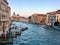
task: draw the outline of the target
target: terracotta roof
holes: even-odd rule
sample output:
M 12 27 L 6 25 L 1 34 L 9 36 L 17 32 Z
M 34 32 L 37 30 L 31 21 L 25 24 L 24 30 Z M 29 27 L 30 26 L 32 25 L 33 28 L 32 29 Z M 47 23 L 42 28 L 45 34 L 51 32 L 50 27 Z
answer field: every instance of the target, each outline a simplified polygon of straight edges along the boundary
M 59 14 L 60 14 L 60 10 L 57 10 L 56 13 Z
M 48 14 L 60 14 L 60 10 L 56 10 L 58 11 L 55 11 L 47 13 Z
M 39 16 L 45 16 L 45 14 L 33 14 L 32 16 L 36 15 Z

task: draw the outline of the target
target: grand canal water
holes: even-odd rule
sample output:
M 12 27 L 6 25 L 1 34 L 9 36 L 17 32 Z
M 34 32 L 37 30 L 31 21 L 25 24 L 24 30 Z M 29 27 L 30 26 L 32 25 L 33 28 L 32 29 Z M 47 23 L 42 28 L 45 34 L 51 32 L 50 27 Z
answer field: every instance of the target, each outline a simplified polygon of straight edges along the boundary
M 60 31 L 50 28 L 51 29 L 46 29 L 45 30 L 44 25 L 41 25 L 31 24 L 19 22 L 13 22 L 18 28 L 21 27 L 26 27 L 24 26 L 28 27 L 28 30 L 23 31 L 21 35 L 19 36 L 16 37 L 18 38 L 14 38 L 14 44 L 12 45 L 60 45 Z

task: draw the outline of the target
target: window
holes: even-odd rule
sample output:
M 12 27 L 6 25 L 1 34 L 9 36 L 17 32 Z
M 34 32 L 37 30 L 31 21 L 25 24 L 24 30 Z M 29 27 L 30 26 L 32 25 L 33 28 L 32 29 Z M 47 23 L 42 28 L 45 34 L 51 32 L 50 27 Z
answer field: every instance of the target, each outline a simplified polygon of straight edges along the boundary
M 7 10 L 6 9 L 5 5 L 1 5 L 1 9 L 3 10 Z

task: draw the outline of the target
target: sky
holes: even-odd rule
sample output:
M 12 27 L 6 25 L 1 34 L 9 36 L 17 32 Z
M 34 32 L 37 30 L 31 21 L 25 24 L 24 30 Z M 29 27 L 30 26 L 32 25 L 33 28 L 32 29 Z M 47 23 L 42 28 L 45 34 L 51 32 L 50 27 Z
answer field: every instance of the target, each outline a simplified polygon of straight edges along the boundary
M 40 14 L 43 13 L 44 14 L 51 11 L 55 11 L 60 9 L 60 0 L 8 0 L 9 4 L 9 5 L 11 8 L 11 14 L 14 12 L 16 12 L 17 15 L 19 12 L 20 16 L 27 17 L 31 16 L 31 15 L 36 13 Z

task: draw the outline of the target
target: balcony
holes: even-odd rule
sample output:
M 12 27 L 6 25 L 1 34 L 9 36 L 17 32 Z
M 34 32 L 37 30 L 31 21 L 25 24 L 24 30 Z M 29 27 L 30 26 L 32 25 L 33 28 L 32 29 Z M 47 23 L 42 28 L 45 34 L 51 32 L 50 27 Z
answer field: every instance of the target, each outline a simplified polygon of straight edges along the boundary
M 1 19 L 0 22 L 5 22 L 9 21 L 9 19 Z

